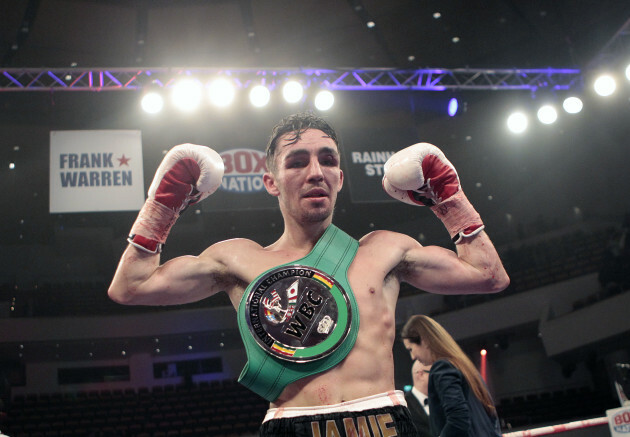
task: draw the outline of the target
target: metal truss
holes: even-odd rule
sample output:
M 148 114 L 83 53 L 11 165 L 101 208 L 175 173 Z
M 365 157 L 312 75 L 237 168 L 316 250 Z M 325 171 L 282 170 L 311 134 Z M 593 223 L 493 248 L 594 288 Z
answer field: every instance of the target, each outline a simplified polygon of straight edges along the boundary
M 581 72 L 577 69 L 417 69 L 410 70 L 382 69 L 222 69 L 202 68 L 151 68 L 141 69 L 119 68 L 96 68 L 85 69 L 73 68 L 11 69 L 0 69 L 0 92 L 31 91 L 84 91 L 139 90 L 151 87 L 169 87 L 180 79 L 189 78 L 205 82 L 219 76 L 231 78 L 237 87 L 244 88 L 262 83 L 272 89 L 290 78 L 301 80 L 306 86 L 315 85 L 332 90 L 407 90 L 430 91 L 459 90 L 507 90 L 568 89 L 581 84 Z
M 617 31 L 613 36 L 591 61 L 588 65 L 586 69 L 593 69 L 603 65 L 610 67 L 610 65 L 620 60 L 625 61 L 630 50 L 630 19 L 628 19 Z

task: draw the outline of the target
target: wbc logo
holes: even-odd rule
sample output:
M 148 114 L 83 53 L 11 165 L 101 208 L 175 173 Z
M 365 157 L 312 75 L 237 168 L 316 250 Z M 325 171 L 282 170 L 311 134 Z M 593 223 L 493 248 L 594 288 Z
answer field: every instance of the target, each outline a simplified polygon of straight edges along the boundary
M 344 342 L 350 330 L 353 315 L 350 307 L 348 294 L 332 276 L 313 268 L 296 264 L 283 266 L 270 270 L 260 277 L 251 289 L 247 297 L 245 315 L 247 323 L 255 341 L 267 352 L 280 359 L 296 362 L 306 362 L 318 360 L 331 354 Z
M 250 149 L 231 149 L 220 154 L 224 162 L 225 170 L 221 188 L 226 191 L 242 193 L 251 193 L 263 191 L 264 187 L 262 175 L 266 172 L 266 166 L 265 162 L 266 154 L 258 150 Z

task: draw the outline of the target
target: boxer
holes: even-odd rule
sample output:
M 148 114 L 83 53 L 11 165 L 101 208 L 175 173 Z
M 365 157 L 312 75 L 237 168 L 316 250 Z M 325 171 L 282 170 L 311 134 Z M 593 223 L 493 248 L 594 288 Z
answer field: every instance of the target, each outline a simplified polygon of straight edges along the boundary
M 301 435 L 316 436 L 376 433 L 387 436 L 415 434 L 402 393 L 395 391 L 392 348 L 395 336 L 395 307 L 401 282 L 406 282 L 419 289 L 439 294 L 492 293 L 505 289 L 510 281 L 477 213 L 464 195 L 455 169 L 436 146 L 421 142 L 395 153 L 386 164 L 383 185 L 386 192 L 402 202 L 428 207 L 441 219 L 455 243 L 454 250 L 435 246 L 423 246 L 407 235 L 384 230 L 373 231 L 357 240 L 332 224 L 334 206 L 344 181 L 336 132 L 325 120 L 308 113 L 286 117 L 274 128 L 267 146 L 267 170 L 262 179 L 268 193 L 276 198 L 285 224 L 281 236 L 267 247 L 247 239 L 233 239 L 214 243 L 197 256 L 182 256 L 160 263 L 160 250 L 179 213 L 216 189 L 222 176 L 221 164 L 206 146 L 186 146 L 166 155 L 152 184 L 147 201 L 132 228 L 129 246 L 124 251 L 108 292 L 112 299 L 123 304 L 170 305 L 196 301 L 224 291 L 234 306 L 248 361 L 238 380 L 270 402 L 270 408 L 260 429 L 263 436 Z

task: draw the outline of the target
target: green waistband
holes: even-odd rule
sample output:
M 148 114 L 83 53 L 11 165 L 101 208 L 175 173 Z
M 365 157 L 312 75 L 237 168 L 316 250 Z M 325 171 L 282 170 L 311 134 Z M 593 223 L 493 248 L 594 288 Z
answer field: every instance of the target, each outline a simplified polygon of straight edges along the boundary
M 346 357 L 354 345 L 358 334 L 359 322 L 358 306 L 349 284 L 347 276 L 348 269 L 354 258 L 358 249 L 358 242 L 340 229 L 331 224 L 326 230 L 313 249 L 306 257 L 283 265 L 300 265 L 312 267 L 320 270 L 332 276 L 343 288 L 348 296 L 352 315 L 350 330 L 345 340 L 334 352 L 318 360 L 304 363 L 285 361 L 271 355 L 262 349 L 257 343 L 249 329 L 246 318 L 246 306 L 247 298 L 257 280 L 270 271 L 280 266 L 275 267 L 260 275 L 248 286 L 240 302 L 238 310 L 238 323 L 240 332 L 248 357 L 248 361 L 243 369 L 239 378 L 239 382 L 269 401 L 274 401 L 287 385 L 299 379 L 322 372 L 336 365 Z

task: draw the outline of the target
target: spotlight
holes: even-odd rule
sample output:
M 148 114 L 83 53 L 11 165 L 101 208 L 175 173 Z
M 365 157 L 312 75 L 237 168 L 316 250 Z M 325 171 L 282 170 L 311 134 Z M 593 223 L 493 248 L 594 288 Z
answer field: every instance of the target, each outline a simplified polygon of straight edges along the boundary
M 164 101 L 160 93 L 154 92 L 149 92 L 142 97 L 141 102 L 141 106 L 144 111 L 150 114 L 154 114 L 158 113 L 162 110 L 164 105 Z
M 558 115 L 556 109 L 551 105 L 544 105 L 538 110 L 537 115 L 539 121 L 544 124 L 548 125 L 554 123 L 557 119 Z
M 595 80 L 594 85 L 594 89 L 596 93 L 600 96 L 605 97 L 609 96 L 613 94 L 616 88 L 616 82 L 614 78 L 609 75 L 605 74 L 600 76 Z
M 233 84 L 227 79 L 222 78 L 214 80 L 210 85 L 209 90 L 209 95 L 211 103 L 219 107 L 225 107 L 232 103 L 234 99 L 235 95 L 235 90 Z
M 186 79 L 175 84 L 172 90 L 172 96 L 174 105 L 181 110 L 189 112 L 198 108 L 201 102 L 203 89 L 201 85 L 198 81 L 190 79 Z
M 325 111 L 329 109 L 333 106 L 334 102 L 334 96 L 331 92 L 327 90 L 322 91 L 318 92 L 315 98 L 315 107 L 321 111 Z
M 583 108 L 583 102 L 577 97 L 567 97 L 563 102 L 563 107 L 566 112 L 570 114 L 575 114 L 580 112 Z
M 301 100 L 303 96 L 304 91 L 302 86 L 299 82 L 295 81 L 289 81 L 283 86 L 282 93 L 285 100 L 289 103 L 295 103 Z
M 265 86 L 261 85 L 257 85 L 250 90 L 249 97 L 251 104 L 256 107 L 264 107 L 269 103 L 270 99 L 270 91 Z
M 626 78 L 630 81 L 630 64 L 626 67 L 625 72 L 625 74 Z
M 525 114 L 521 112 L 515 112 L 508 117 L 507 122 L 508 129 L 512 132 L 518 134 L 523 133 L 526 129 L 528 125 L 528 120 Z
M 458 108 L 458 100 L 455 98 L 451 98 L 448 103 L 448 109 L 447 111 L 449 116 L 453 117 L 457 114 Z

